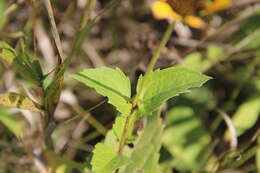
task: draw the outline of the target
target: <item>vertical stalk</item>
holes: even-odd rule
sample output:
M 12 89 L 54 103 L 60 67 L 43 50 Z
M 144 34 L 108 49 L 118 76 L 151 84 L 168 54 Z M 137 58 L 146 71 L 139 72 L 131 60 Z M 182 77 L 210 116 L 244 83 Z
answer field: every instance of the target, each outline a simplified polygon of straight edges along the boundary
M 48 13 L 48 16 L 50 20 L 52 33 L 54 38 L 55 44 L 57 48 L 58 52 L 58 64 L 61 64 L 63 57 L 62 46 L 61 41 L 57 28 L 56 23 L 54 17 L 53 10 L 51 5 L 50 0 L 44 0 L 44 3 Z
M 169 40 L 174 28 L 174 22 L 172 22 L 172 23 L 168 25 L 166 32 L 165 32 L 161 41 L 152 58 L 149 64 L 146 72 L 142 81 L 141 86 L 139 91 L 134 98 L 132 105 L 132 109 L 130 114 L 127 118 L 125 123 L 123 133 L 121 138 L 119 144 L 118 154 L 121 155 L 123 152 L 129 129 L 129 125 L 136 112 L 136 107 L 139 100 L 139 98 L 144 89 L 145 83 L 149 75 L 153 70 L 153 69 L 159 58 L 163 49 L 164 49 L 166 45 Z M 119 172 L 119 168 L 116 172 L 117 173 Z

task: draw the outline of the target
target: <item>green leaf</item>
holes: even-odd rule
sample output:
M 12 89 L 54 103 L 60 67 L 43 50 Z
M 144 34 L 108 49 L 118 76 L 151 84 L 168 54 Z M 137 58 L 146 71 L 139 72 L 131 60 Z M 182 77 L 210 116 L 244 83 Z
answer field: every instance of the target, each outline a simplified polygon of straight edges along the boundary
M 260 96 L 258 96 L 247 101 L 240 105 L 239 107 L 233 116 L 232 119 L 234 125 L 238 136 L 241 135 L 249 129 L 254 126 L 254 125 L 257 121 L 259 117 L 260 111 Z
M 17 121 L 15 117 L 9 113 L 6 109 L 0 107 L 0 120 L 10 131 L 14 133 L 17 138 L 22 138 L 22 125 L 18 122 L 20 121 Z
M 182 93 L 188 92 L 190 88 L 195 87 L 199 87 L 203 84 L 210 79 L 210 78 L 198 72 L 181 67 L 172 67 L 162 70 L 157 70 L 151 73 L 146 81 L 143 93 L 140 94 L 140 100 L 138 104 L 138 108 L 142 113 L 140 114 L 150 114 L 158 108 L 162 104 L 169 99 Z M 143 77 L 141 76 L 138 81 L 137 88 L 138 93 L 140 89 L 141 80 L 142 82 Z
M 128 158 L 124 156 L 118 156 L 116 152 L 113 149 L 106 145 L 102 143 L 98 143 L 95 147 L 94 151 L 92 152 L 94 153 L 93 157 L 91 161 L 92 169 L 93 173 L 111 173 L 118 168 L 122 167 L 122 166 L 126 165 L 130 162 L 129 158 Z
M 94 88 L 98 93 L 108 97 L 109 101 L 108 102 L 116 107 L 118 111 L 122 113 L 122 115 L 126 116 L 130 114 L 131 104 L 129 103 L 131 96 L 131 88 L 129 79 L 127 78 L 123 72 L 119 69 L 118 68 L 114 69 L 103 67 L 104 68 L 91 69 L 87 69 L 79 73 L 72 75 L 72 77 L 82 82 L 88 86 Z
M 134 149 L 133 150 L 130 158 L 132 162 L 126 167 L 124 173 L 133 173 L 139 171 L 145 173 L 157 173 L 157 169 L 159 157 L 159 151 L 161 147 L 162 139 L 162 134 L 164 126 L 162 124 L 160 116 L 156 111 L 155 113 L 153 113 L 157 115 L 155 115 L 147 117 L 147 121 L 145 127 L 145 128 L 139 137 L 134 145 Z
M 12 63 L 14 59 L 17 55 L 16 51 L 9 45 L 8 44 L 4 42 L 0 42 L 0 59 L 2 59 L 7 62 L 7 63 L 12 64 Z
M 214 62 L 218 61 L 224 53 L 224 49 L 222 47 L 215 45 L 209 45 L 207 49 L 207 58 L 208 58 Z
M 191 171 L 198 170 L 201 162 L 203 159 L 203 155 L 209 144 L 211 139 L 209 134 L 207 132 L 203 127 L 199 119 L 194 112 L 193 109 L 187 106 L 178 106 L 170 110 L 167 114 L 167 120 L 168 126 L 164 132 L 163 137 L 163 144 L 165 147 L 172 155 L 175 158 L 173 166 L 174 167 L 181 171 Z
M 41 106 L 37 103 L 33 101 L 29 98 L 21 94 L 12 92 L 8 92 L 3 95 L 0 96 L 0 104 L 8 107 L 12 107 L 20 109 L 30 110 L 31 111 L 42 112 Z
M 12 65 L 19 74 L 21 74 L 22 77 L 27 80 L 38 86 L 40 86 L 42 82 L 43 76 L 40 65 L 38 61 L 33 59 L 33 57 L 31 57 L 25 53 L 20 53 L 22 54 L 18 54 L 13 60 Z
M 201 53 L 197 52 L 193 52 L 195 53 L 192 53 L 185 57 L 182 65 L 183 66 L 192 70 L 194 70 L 201 71 L 201 72 L 206 70 L 211 66 L 211 62 L 203 57 Z

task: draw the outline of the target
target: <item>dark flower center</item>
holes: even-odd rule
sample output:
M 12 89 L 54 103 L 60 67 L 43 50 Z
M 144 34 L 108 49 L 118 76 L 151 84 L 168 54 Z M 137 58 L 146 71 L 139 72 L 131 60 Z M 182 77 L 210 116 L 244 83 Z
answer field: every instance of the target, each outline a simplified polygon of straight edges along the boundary
M 185 16 L 186 15 L 192 15 L 201 8 L 202 8 L 205 2 L 205 0 L 167 0 L 167 3 L 169 3 L 171 7 L 172 7 L 174 11 L 181 15 Z

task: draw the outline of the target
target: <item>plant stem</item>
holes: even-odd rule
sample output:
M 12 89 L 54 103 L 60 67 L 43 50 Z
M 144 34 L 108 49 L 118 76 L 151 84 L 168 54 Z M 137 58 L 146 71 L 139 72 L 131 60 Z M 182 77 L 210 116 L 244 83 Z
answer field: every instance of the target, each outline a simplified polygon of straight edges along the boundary
M 63 57 L 62 46 L 61 41 L 57 28 L 56 23 L 54 17 L 53 10 L 51 5 L 50 0 L 45 0 L 44 3 L 48 13 L 48 16 L 50 20 L 52 33 L 53 35 L 56 47 L 57 47 L 59 57 L 58 55 L 59 60 L 58 58 L 58 64 L 61 64 Z
M 163 49 L 164 49 L 166 45 L 169 40 L 174 28 L 174 22 L 172 22 L 172 23 L 168 25 L 166 32 L 165 32 L 161 41 L 158 48 L 156 50 L 149 64 L 146 72 L 142 81 L 141 86 L 139 91 L 134 98 L 132 105 L 132 109 L 130 114 L 126 119 L 122 136 L 120 140 L 119 145 L 118 153 L 120 156 L 123 152 L 129 129 L 129 127 L 130 123 L 136 112 L 136 107 L 139 100 L 139 98 L 144 89 L 145 83 L 149 75 L 153 70 L 153 69 L 159 58 Z M 119 170 L 116 170 L 116 173 L 118 173 Z
M 142 92 L 143 92 L 146 81 L 149 75 L 153 70 L 157 62 L 160 57 L 162 51 L 165 47 L 170 38 L 171 35 L 174 29 L 175 24 L 173 21 L 172 23 L 168 25 L 166 32 L 165 32 L 161 41 L 152 58 L 149 64 L 142 81 L 141 86 L 139 91 L 134 98 L 133 103 L 133 107 L 136 107 L 137 105 L 137 103 Z

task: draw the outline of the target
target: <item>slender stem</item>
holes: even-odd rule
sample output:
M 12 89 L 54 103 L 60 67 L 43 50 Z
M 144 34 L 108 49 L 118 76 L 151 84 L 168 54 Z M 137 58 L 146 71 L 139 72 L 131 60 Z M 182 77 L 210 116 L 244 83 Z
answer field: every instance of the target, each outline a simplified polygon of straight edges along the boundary
M 168 25 L 166 32 L 165 32 L 161 41 L 152 58 L 149 64 L 143 79 L 141 85 L 139 92 L 138 92 L 134 98 L 133 103 L 133 107 L 136 107 L 137 105 L 137 103 L 142 92 L 143 92 L 146 81 L 149 75 L 153 70 L 157 62 L 160 57 L 162 51 L 165 47 L 170 38 L 171 35 L 174 29 L 175 24 L 173 21 L 172 23 Z
M 136 107 L 139 100 L 139 98 L 144 89 L 145 83 L 149 75 L 153 70 L 153 69 L 159 58 L 163 49 L 164 49 L 166 45 L 169 40 L 174 28 L 174 22 L 172 22 L 168 27 L 166 31 L 163 36 L 162 40 L 159 45 L 159 46 L 156 50 L 149 64 L 146 72 L 142 81 L 141 86 L 139 91 L 134 98 L 132 105 L 132 109 L 130 114 L 126 119 L 126 121 L 124 127 L 122 136 L 120 140 L 119 145 L 118 153 L 120 156 L 123 152 L 125 144 L 127 137 L 128 131 L 130 130 L 129 127 L 130 123 L 134 117 L 136 112 Z M 119 170 L 116 170 L 116 173 L 118 173 Z
M 50 20 L 52 33 L 54 38 L 55 44 L 57 48 L 59 56 L 57 57 L 59 58 L 58 61 L 59 65 L 62 61 L 63 57 L 63 55 L 61 41 L 57 28 L 56 23 L 54 17 L 53 10 L 51 5 L 50 0 L 45 0 L 44 3 L 48 13 L 48 16 Z

